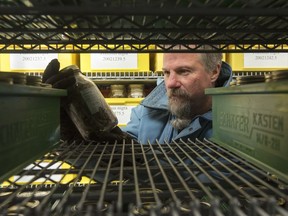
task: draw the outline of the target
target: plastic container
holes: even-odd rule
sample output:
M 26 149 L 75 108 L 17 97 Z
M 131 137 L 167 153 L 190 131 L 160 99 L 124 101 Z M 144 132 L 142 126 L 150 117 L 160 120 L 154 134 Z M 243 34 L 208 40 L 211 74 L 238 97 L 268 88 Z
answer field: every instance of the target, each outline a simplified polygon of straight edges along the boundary
M 118 123 L 117 118 L 110 108 L 106 102 L 104 97 L 94 82 L 82 74 L 77 66 L 73 65 L 62 69 L 62 71 L 68 70 L 71 68 L 74 70 L 75 84 L 67 89 L 67 97 L 63 101 L 63 105 L 66 111 L 76 126 L 82 136 L 86 140 L 95 140 L 95 138 L 99 137 L 99 132 L 104 131 L 109 131 L 115 127 Z

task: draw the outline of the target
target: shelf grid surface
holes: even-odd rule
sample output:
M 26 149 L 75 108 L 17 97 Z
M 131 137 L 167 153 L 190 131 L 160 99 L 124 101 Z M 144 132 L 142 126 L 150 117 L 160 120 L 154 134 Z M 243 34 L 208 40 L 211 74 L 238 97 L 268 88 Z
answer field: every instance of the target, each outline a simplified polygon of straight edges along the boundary
M 200 141 L 174 142 L 170 143 L 141 145 L 135 142 L 109 143 L 74 141 L 64 142 L 58 147 L 1 184 L 0 193 L 0 215 L 7 215 L 19 214 L 24 215 L 140 215 L 252 215 L 288 215 L 287 200 L 287 183 L 282 182 L 272 175 L 256 167 L 216 144 L 208 140 Z

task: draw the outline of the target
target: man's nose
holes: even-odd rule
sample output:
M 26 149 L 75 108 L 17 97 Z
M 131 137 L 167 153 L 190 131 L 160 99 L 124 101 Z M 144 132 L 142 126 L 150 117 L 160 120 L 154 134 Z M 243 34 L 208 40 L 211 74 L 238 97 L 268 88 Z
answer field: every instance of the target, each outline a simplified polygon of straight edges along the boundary
M 169 76 L 165 79 L 165 83 L 167 88 L 176 88 L 180 87 L 180 84 L 177 74 L 171 72 Z

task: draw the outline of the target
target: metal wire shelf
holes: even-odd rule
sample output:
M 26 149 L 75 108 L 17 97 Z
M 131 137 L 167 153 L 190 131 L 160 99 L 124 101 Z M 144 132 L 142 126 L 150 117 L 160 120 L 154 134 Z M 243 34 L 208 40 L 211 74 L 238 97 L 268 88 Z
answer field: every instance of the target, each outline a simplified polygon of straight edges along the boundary
M 256 167 L 216 144 L 207 140 L 194 142 L 190 141 L 141 145 L 133 142 L 113 143 L 98 143 L 94 142 L 86 143 L 77 140 L 70 142 L 65 142 L 56 149 L 50 152 L 13 177 L 2 183 L 0 190 L 0 214 L 7 215 L 15 213 L 25 215 L 155 215 L 270 215 L 288 215 L 287 204 L 287 184 L 279 180 L 274 176 Z
M 123 71 L 117 72 L 112 72 L 108 71 L 106 72 L 86 72 L 85 75 L 90 78 L 95 79 L 116 79 L 120 77 L 122 79 L 155 79 L 163 77 L 163 75 L 164 74 L 150 71 L 139 71 L 127 72 Z
M 269 52 L 273 51 L 282 52 L 287 52 L 288 48 L 287 27 L 288 27 L 287 0 L 278 0 L 246 1 L 242 0 L 230 1 L 216 1 L 212 0 L 204 1 L 199 0 L 187 1 L 159 0 L 149 1 L 130 0 L 72 1 L 54 0 L 46 1 L 21 0 L 0 2 L 0 25 L 1 29 L 0 38 L 0 49 L 1 53 L 22 52 L 118 52 L 204 52 Z M 198 44 L 192 47 L 191 44 Z

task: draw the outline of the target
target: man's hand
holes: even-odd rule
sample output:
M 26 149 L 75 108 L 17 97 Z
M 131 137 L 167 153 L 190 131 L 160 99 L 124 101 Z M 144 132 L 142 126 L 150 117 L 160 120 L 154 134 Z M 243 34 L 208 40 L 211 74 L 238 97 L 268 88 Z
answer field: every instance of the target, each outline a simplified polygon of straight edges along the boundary
M 47 66 L 43 73 L 42 82 L 45 83 L 51 84 L 53 88 L 66 89 L 70 86 L 74 85 L 75 83 L 75 79 L 73 76 L 74 73 L 73 70 L 59 71 L 60 67 L 60 63 L 57 59 L 53 59 Z M 74 124 L 66 112 L 63 107 L 63 103 L 65 103 L 65 98 L 61 98 L 60 113 L 60 135 L 62 140 L 69 140 L 82 139 L 82 137 Z
M 76 83 L 75 75 L 75 71 L 80 72 L 79 68 L 77 66 L 73 65 L 63 68 L 65 69 L 60 70 L 60 64 L 58 60 L 57 59 L 53 59 L 48 65 L 44 71 L 43 75 L 42 82 L 45 83 L 51 84 L 53 88 L 66 89 L 72 86 Z
M 79 68 L 73 65 L 66 67 L 60 71 L 60 64 L 57 59 L 53 59 L 47 66 L 43 74 L 42 82 L 45 83 L 51 84 L 53 88 L 66 89 L 72 86 L 76 83 L 75 72 L 80 72 Z M 66 98 L 61 98 L 60 115 L 60 131 L 62 140 L 68 140 L 83 139 L 83 138 L 75 125 L 67 113 L 64 108 L 66 102 L 67 104 Z M 113 142 L 117 141 L 122 143 L 124 138 L 126 140 L 131 140 L 131 138 L 128 134 L 123 132 L 120 128 L 116 126 L 112 130 L 108 132 L 100 131 L 96 131 L 91 138 L 92 140 L 97 141 Z
M 99 132 L 99 134 L 93 139 L 97 141 L 102 141 L 106 142 L 113 143 L 116 141 L 122 143 L 124 139 L 126 142 L 130 142 L 132 141 L 132 137 L 128 134 L 124 132 L 117 126 L 110 131 L 108 132 Z

